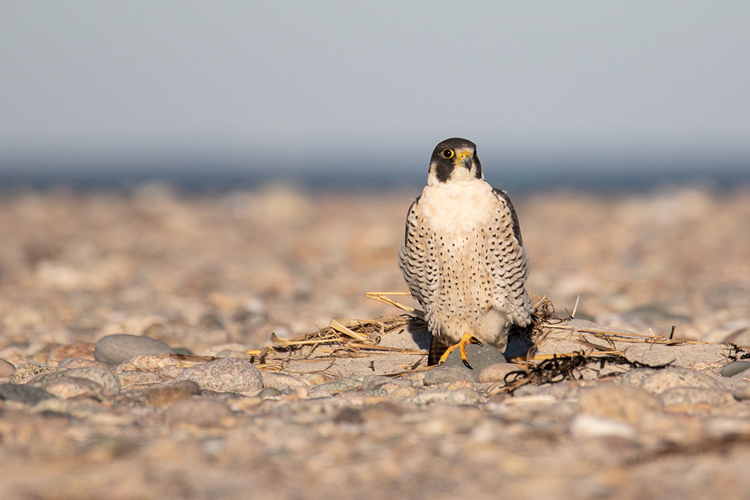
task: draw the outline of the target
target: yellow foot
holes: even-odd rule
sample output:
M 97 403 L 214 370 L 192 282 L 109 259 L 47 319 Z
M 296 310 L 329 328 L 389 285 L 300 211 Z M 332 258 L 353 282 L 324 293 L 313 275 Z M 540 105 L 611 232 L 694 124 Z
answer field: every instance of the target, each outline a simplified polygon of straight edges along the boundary
M 479 345 L 483 344 L 475 337 L 469 333 L 465 333 L 461 338 L 458 343 L 453 345 L 449 347 L 441 357 L 440 364 L 443 364 L 446 360 L 451 352 L 459 348 L 462 361 L 465 366 L 471 369 L 471 367 L 468 362 L 466 350 L 465 348 L 467 344 L 475 343 Z

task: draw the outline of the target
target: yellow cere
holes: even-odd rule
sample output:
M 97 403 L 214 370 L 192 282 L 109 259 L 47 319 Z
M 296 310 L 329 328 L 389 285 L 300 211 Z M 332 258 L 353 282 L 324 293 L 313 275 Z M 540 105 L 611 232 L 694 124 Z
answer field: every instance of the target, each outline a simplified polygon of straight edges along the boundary
M 461 162 L 464 158 L 473 156 L 469 150 L 462 150 L 461 152 L 457 153 L 456 159 L 456 163 Z

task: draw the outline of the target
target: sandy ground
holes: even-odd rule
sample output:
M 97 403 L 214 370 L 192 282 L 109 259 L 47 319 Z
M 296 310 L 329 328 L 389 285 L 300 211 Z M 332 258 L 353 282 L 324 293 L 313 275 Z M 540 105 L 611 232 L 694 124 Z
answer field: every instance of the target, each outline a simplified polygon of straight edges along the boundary
M 711 491 L 742 498 L 750 452 L 745 403 L 734 401 L 731 411 L 719 403 L 659 413 L 660 417 L 646 424 L 630 422 L 638 439 L 625 430 L 594 437 L 580 430 L 578 395 L 511 405 L 475 386 L 473 395 L 426 405 L 414 401 L 373 409 L 384 400 L 358 401 L 356 413 L 346 413 L 340 396 L 323 402 L 298 394 L 261 403 L 228 403 L 236 421 L 216 427 L 178 427 L 130 402 L 84 400 L 42 411 L 11 401 L 2 402 L 0 421 L 0 490 L 5 498 L 99 498 L 106 488 L 112 498 L 247 498 L 275 493 L 279 498 L 350 496 L 374 498 L 397 495 L 431 498 L 461 494 L 495 498 L 499 487 L 514 497 L 699 497 Z M 290 339 L 328 325 L 331 318 L 373 318 L 397 311 L 363 297 L 366 291 L 406 291 L 396 263 L 407 208 L 418 192 L 307 193 L 282 186 L 212 195 L 180 195 L 161 185 L 148 185 L 125 192 L 85 193 L 61 190 L 0 194 L 0 357 L 15 365 L 44 363 L 57 346 L 94 342 L 115 332 L 143 335 L 201 354 L 267 346 L 271 332 Z M 576 317 L 636 333 L 666 335 L 675 326 L 674 338 L 750 345 L 750 187 L 718 192 L 704 187 L 663 188 L 644 195 L 559 192 L 512 194 L 532 263 L 528 290 L 571 312 L 580 296 Z M 722 363 L 714 359 L 702 368 L 715 373 Z M 722 414 L 732 416 L 731 425 L 717 420 Z M 674 435 L 670 446 L 657 436 Z

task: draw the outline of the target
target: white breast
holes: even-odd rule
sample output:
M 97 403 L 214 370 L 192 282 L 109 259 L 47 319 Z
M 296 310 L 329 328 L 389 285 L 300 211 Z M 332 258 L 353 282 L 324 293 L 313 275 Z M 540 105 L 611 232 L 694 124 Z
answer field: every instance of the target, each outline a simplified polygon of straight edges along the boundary
M 489 208 L 497 204 L 497 200 L 490 185 L 482 179 L 474 179 L 467 181 L 440 183 L 426 186 L 423 191 L 420 206 L 422 215 L 429 226 L 436 234 L 447 235 L 458 235 L 473 231 L 477 227 L 485 227 L 491 223 L 494 214 Z

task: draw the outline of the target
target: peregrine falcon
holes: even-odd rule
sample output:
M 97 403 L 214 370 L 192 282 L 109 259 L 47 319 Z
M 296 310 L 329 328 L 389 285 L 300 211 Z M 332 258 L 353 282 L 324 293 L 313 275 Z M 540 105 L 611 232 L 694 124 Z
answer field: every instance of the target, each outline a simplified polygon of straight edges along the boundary
M 525 289 L 527 274 L 527 258 L 516 213 L 508 196 L 485 181 L 474 143 L 465 139 L 452 138 L 439 143 L 434 150 L 430 161 L 427 184 L 422 193 L 409 207 L 405 230 L 405 243 L 399 251 L 399 265 L 412 296 L 422 305 L 431 334 L 430 364 L 435 364 L 440 351 L 448 347 L 440 361 L 444 361 L 452 350 L 460 348 L 462 361 L 468 366 L 465 345 L 469 343 L 486 343 L 505 351 L 510 326 L 527 327 L 532 320 L 533 307 Z

